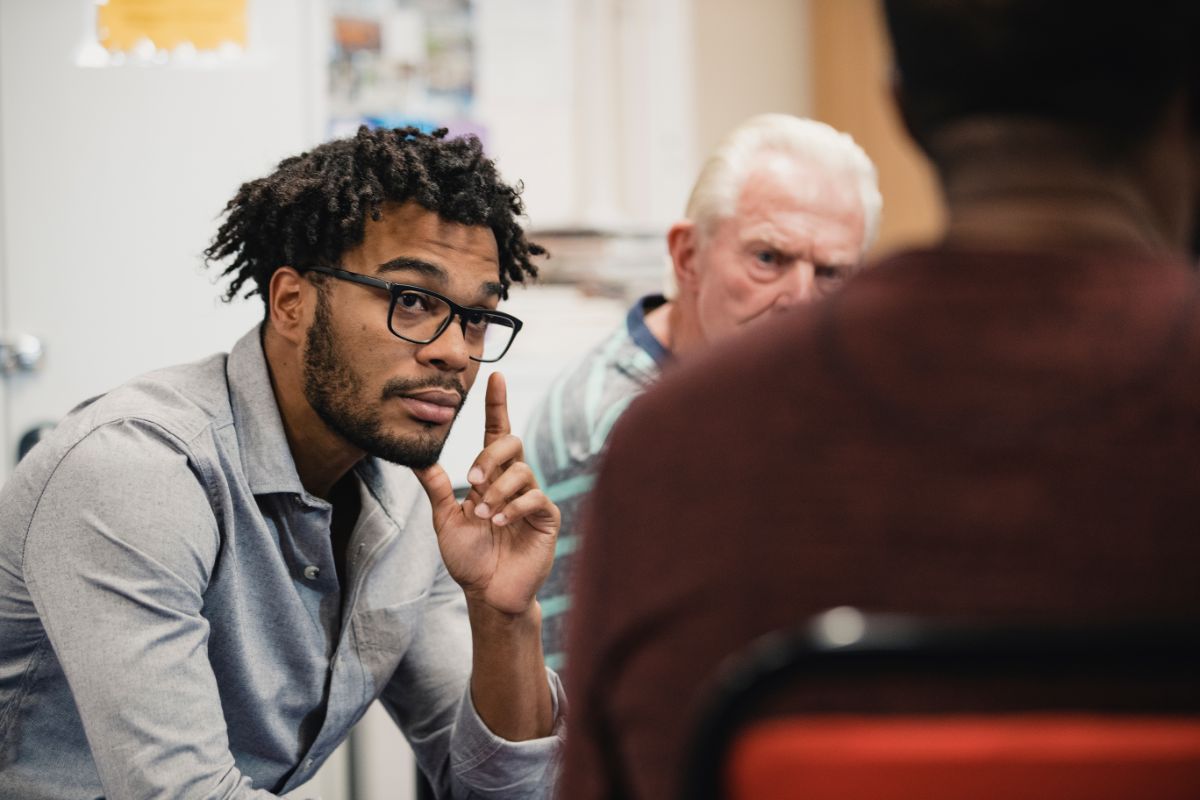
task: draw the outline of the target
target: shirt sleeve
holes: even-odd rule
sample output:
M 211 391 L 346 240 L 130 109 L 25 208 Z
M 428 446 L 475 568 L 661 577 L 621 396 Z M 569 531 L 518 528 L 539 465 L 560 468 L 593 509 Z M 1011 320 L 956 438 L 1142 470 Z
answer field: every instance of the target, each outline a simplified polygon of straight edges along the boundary
M 207 494 L 184 445 L 151 423 L 128 419 L 98 427 L 69 451 L 54 471 L 39 502 L 26 538 L 24 568 L 29 591 L 73 695 L 106 795 L 110 800 L 212 798 L 239 800 L 276 796 L 252 788 L 249 779 L 237 770 L 229 745 L 219 694 L 207 654 L 209 624 L 202 614 L 204 595 L 218 551 L 219 531 Z
M 418 761 L 440 797 L 516 800 L 553 797 L 558 760 L 565 734 L 566 702 L 562 683 L 552 670 L 547 669 L 554 714 L 554 727 L 550 736 L 521 742 L 506 741 L 492 733 L 478 715 L 470 697 L 471 639 L 465 599 L 461 590 L 441 565 L 428 601 L 423 622 L 401 664 L 380 699 L 406 735 Z

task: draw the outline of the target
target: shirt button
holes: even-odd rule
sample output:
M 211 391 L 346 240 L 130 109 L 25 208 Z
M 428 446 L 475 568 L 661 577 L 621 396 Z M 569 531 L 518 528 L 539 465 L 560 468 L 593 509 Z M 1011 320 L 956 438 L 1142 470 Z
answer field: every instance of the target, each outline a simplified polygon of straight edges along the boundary
M 303 571 L 304 577 L 308 580 L 316 580 L 320 574 L 320 568 L 314 565 L 310 565 L 305 567 Z
M 308 758 L 305 762 L 304 769 L 311 769 L 314 763 L 314 758 Z

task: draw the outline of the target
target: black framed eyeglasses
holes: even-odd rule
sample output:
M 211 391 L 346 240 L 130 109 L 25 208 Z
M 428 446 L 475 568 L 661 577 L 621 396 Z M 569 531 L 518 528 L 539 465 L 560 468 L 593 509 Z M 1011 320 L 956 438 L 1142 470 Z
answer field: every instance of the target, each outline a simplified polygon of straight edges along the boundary
M 485 363 L 496 362 L 505 355 L 523 324 L 519 319 L 506 313 L 484 308 L 462 306 L 443 295 L 424 287 L 387 281 L 338 268 L 317 266 L 305 268 L 299 271 L 321 273 L 338 279 L 386 290 L 391 298 L 388 314 L 388 330 L 397 337 L 415 344 L 427 344 L 437 339 L 457 315 L 472 360 Z

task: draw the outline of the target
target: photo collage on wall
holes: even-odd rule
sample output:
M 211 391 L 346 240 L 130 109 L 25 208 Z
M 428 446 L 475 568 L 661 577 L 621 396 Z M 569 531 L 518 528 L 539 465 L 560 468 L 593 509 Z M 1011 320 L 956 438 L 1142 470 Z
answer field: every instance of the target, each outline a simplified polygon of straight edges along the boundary
M 413 126 L 425 131 L 447 127 L 452 135 L 474 133 L 486 142 L 485 130 L 474 118 L 474 38 L 471 0 L 331 0 L 331 33 L 328 136 L 333 137 L 352 135 L 361 124 L 377 127 Z

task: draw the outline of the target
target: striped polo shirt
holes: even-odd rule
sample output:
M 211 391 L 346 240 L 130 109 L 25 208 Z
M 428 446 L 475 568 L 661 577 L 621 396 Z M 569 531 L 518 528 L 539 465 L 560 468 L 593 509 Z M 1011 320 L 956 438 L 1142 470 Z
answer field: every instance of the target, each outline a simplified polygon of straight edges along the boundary
M 662 295 L 650 295 L 636 302 L 627 315 L 625 323 L 565 371 L 554 382 L 534 412 L 525 434 L 526 458 L 544 491 L 561 509 L 562 522 L 553 569 L 539 594 L 543 617 L 543 636 L 547 665 L 561 672 L 566 641 L 566 618 L 570 603 L 568 585 L 574 554 L 578 547 L 582 505 L 594 482 L 602 451 L 613 425 L 630 403 L 657 379 L 670 354 L 652 334 L 645 323 L 645 315 L 667 301 Z

